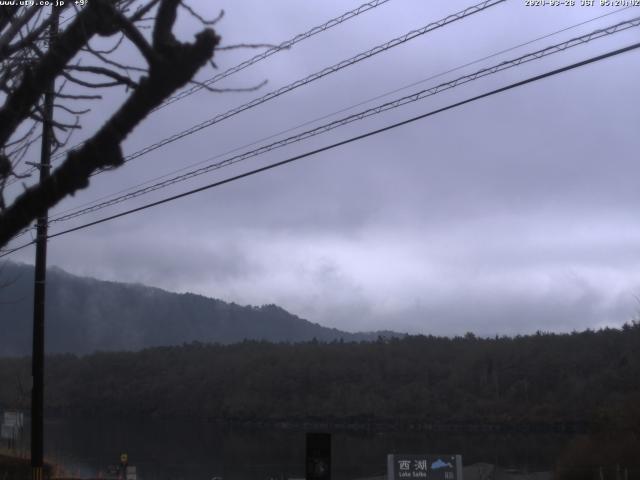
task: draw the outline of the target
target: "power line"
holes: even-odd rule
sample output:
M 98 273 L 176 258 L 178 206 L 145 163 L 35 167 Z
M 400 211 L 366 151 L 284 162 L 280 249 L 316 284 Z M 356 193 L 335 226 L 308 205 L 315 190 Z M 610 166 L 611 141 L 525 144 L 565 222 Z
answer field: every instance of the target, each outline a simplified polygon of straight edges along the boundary
M 236 155 L 217 163 L 202 167 L 100 203 L 51 219 L 50 223 L 66 221 L 76 217 L 97 211 L 172 185 L 248 159 L 282 147 L 287 146 L 346 125 L 426 98 L 467 83 L 568 49 L 601 38 L 635 27 L 640 26 L 640 17 L 597 30 L 585 35 L 526 54 L 512 60 L 502 62 L 495 65 L 435 86 L 362 111 L 306 131 L 241 154 Z
M 296 44 L 343 23 L 390 1 L 391 0 L 375 0 L 365 3 L 357 7 L 308 30 L 280 43 L 279 45 L 272 47 L 261 53 L 214 76 L 203 82 L 166 99 L 164 103 L 154 109 L 155 111 L 165 107 L 202 89 L 212 85 L 217 82 L 243 70 L 283 50 L 287 50 Z M 56 160 L 66 155 L 72 150 L 81 146 L 85 142 L 81 142 L 73 147 L 52 156 L 52 160 Z M 76 14 L 60 23 L 66 23 L 77 15 Z M 22 176 L 35 170 L 32 168 L 20 175 Z
M 165 174 L 101 197 L 65 210 L 58 212 L 59 215 L 74 211 L 90 205 L 96 204 L 103 200 L 165 178 L 191 168 L 263 142 L 331 117 L 393 94 L 470 66 L 534 43 L 578 27 L 631 8 L 627 6 L 566 27 L 483 57 L 406 85 L 330 113 L 305 122 L 232 149 Z M 18 234 L 15 238 L 24 234 L 26 230 Z
M 417 116 L 326 146 L 262 167 L 219 181 L 139 207 L 60 232 L 50 235 L 49 239 L 59 236 L 140 211 L 216 187 L 284 165 L 314 155 L 360 140 L 379 134 L 464 105 L 488 97 L 574 69 L 640 48 L 640 42 L 603 54 L 520 81 L 511 84 Z
M 311 83 L 319 79 L 353 65 L 439 28 L 487 9 L 498 4 L 505 2 L 507 0 L 486 0 L 434 22 L 395 38 L 321 70 L 248 102 L 211 118 L 182 131 L 165 138 L 124 157 L 124 163 L 131 161 L 148 153 L 199 131 L 273 99 L 281 96 L 293 90 Z M 99 174 L 106 170 L 98 170 L 91 175 Z M 68 152 L 64 152 L 58 155 L 63 155 Z
M 485 0 L 479 3 L 418 29 L 409 32 L 347 59 L 314 73 L 246 103 L 220 114 L 180 132 L 172 135 L 128 155 L 124 159 L 125 163 L 192 134 L 280 96 L 293 90 L 311 83 L 319 79 L 353 65 L 439 28 L 487 9 L 498 4 L 505 2 L 507 0 Z M 99 174 L 102 170 L 97 170 L 93 175 Z
M 260 173 L 269 170 L 360 140 L 394 129 L 485 98 L 568 71 L 640 48 L 640 42 L 618 49 L 575 63 L 540 74 L 508 85 L 420 115 L 323 147 L 231 177 L 135 208 L 47 236 L 50 239 L 93 226 L 188 196 Z M 1 254 L 0 258 L 33 244 L 33 241 Z
M 164 187 L 222 167 L 266 152 L 273 149 L 293 143 L 343 125 L 328 124 L 311 131 L 303 132 L 304 138 L 292 137 L 231 158 L 210 166 L 187 173 L 186 177 L 180 176 L 115 198 L 107 202 L 95 203 L 104 198 L 108 198 L 122 192 L 135 188 L 176 173 L 190 167 L 186 167 L 121 191 L 101 198 L 77 207 L 66 210 L 60 213 L 75 212 L 68 215 L 62 215 L 52 219 L 52 222 L 63 221 L 108 207 Z M 610 26 L 570 40 L 538 51 L 481 71 L 457 79 L 427 90 L 401 98 L 395 102 L 400 102 L 408 100 L 415 101 L 425 96 L 415 97 L 430 91 L 434 94 L 443 90 L 445 86 L 452 88 L 481 74 L 496 73 L 499 66 L 502 71 L 509 62 L 520 64 L 525 62 L 527 56 L 531 61 L 535 57 L 540 58 L 545 51 L 554 53 L 600 37 L 618 32 L 637 25 L 638 18 Z M 244 148 L 299 128 L 374 100 L 441 76 L 468 66 L 549 37 L 573 28 L 622 11 L 631 7 L 624 7 L 615 11 L 604 14 L 583 22 L 573 25 L 479 59 L 373 98 L 355 105 L 324 116 L 251 143 L 211 157 L 192 166 L 204 163 Z M 390 105 L 395 105 L 393 101 L 385 104 L 337 121 L 332 123 L 349 121 L 347 123 L 363 118 L 369 114 L 381 113 L 381 108 Z M 17 238 L 28 232 L 31 228 L 26 228 L 13 238 Z M 80 208 L 85 205 L 93 205 L 87 208 Z
M 30 242 L 8 250 L 0 250 L 0 258 L 10 255 L 17 251 L 21 250 L 31 245 L 35 244 L 35 240 Z
M 221 80 L 267 58 L 276 53 L 289 48 L 302 41 L 327 30 L 361 14 L 373 9 L 389 1 L 390 0 L 377 0 L 362 4 L 356 8 L 330 20 L 303 33 L 298 34 L 292 38 L 281 43 L 227 70 L 216 75 L 201 83 L 168 98 L 162 105 L 158 106 L 155 110 L 163 108 L 171 104 Z
M 496 65 L 419 92 L 324 125 L 300 134 L 242 154 L 212 165 L 207 166 L 130 193 L 105 202 L 101 202 L 86 208 L 72 209 L 73 213 L 59 216 L 51 220 L 51 223 L 69 220 L 76 217 L 103 209 L 185 180 L 201 175 L 283 146 L 291 144 L 347 124 L 427 97 L 462 84 L 521 64 L 554 53 L 585 43 L 589 41 L 619 32 L 640 24 L 640 20 L 637 18 L 616 24 L 564 42 L 550 46 L 532 53 L 529 53 L 510 61 L 506 61 Z M 15 239 L 30 230 L 26 229 L 14 237 Z
M 344 112 L 354 108 L 399 92 L 453 72 L 460 70 L 467 67 L 526 46 L 556 35 L 603 18 L 623 11 L 633 7 L 627 6 L 618 9 L 569 26 L 544 35 L 483 57 L 469 62 L 423 79 L 406 85 L 368 99 L 353 105 L 316 119 L 305 123 L 302 126 L 327 118 L 336 114 Z

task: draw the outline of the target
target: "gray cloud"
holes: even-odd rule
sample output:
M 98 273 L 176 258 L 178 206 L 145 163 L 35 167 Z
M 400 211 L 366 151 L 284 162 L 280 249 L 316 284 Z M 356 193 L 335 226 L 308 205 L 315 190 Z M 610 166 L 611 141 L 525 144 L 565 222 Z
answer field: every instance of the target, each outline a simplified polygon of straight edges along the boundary
M 145 283 L 177 291 L 192 291 L 242 303 L 277 303 L 310 320 L 350 330 L 385 328 L 425 333 L 456 334 L 471 331 L 486 334 L 575 329 L 620 324 L 635 315 L 640 284 L 640 229 L 636 213 L 640 192 L 637 188 L 640 115 L 637 108 L 638 53 L 632 53 L 514 90 L 300 162 L 52 241 L 50 262 L 77 273 Z M 168 146 L 117 171 L 94 178 L 91 188 L 60 205 L 59 211 L 227 151 L 516 44 L 609 11 L 602 8 L 528 9 L 519 2 L 511 2 L 426 36 Z M 226 86 L 249 85 L 269 79 L 261 94 L 468 5 L 459 0 L 447 2 L 393 2 L 226 80 Z M 132 207 L 376 128 L 637 40 L 635 29 L 468 85 L 403 108 L 124 204 L 121 208 Z M 355 5 L 337 1 L 276 4 L 256 1 L 231 3 L 220 27 L 225 42 L 279 42 Z M 125 144 L 129 152 L 256 97 L 255 93 L 212 95 L 201 92 L 156 113 Z M 428 82 L 427 86 L 635 15 L 632 9 Z M 257 52 L 222 53 L 215 59 L 222 70 Z M 179 32 L 186 37 L 194 26 L 184 17 Z M 217 13 L 209 2 L 200 2 L 204 13 Z M 29 261 L 33 252 L 26 251 L 16 258 Z

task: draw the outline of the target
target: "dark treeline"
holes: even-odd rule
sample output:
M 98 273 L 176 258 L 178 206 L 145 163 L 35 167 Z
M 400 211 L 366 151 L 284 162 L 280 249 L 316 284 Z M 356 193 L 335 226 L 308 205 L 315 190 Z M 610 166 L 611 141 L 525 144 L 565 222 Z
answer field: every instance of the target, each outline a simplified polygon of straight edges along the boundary
M 366 343 L 349 342 L 281 344 L 249 341 L 230 345 L 209 345 L 193 343 L 177 347 L 159 347 L 136 352 L 98 353 L 86 356 L 56 355 L 47 358 L 46 379 L 46 404 L 51 413 L 78 415 L 142 415 L 179 416 L 241 422 L 300 422 L 315 421 L 358 424 L 371 423 L 394 425 L 420 424 L 453 425 L 581 425 L 640 430 L 640 323 L 635 322 L 622 328 L 567 334 L 539 333 L 535 335 L 486 339 L 473 336 L 450 338 L 417 336 Z M 0 404 L 26 407 L 28 400 L 29 358 L 5 358 L 0 360 Z

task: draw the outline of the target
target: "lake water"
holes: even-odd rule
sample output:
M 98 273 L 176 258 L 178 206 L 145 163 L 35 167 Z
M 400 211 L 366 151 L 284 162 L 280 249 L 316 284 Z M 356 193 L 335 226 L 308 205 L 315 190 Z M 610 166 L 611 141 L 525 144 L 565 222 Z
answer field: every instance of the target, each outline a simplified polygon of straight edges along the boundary
M 86 476 L 96 476 L 106 471 L 108 466 L 118 464 L 122 453 L 128 454 L 130 464 L 137 467 L 139 480 L 209 480 L 217 475 L 231 480 L 304 477 L 305 432 L 285 430 L 255 430 L 223 428 L 215 424 L 190 421 L 171 421 L 154 419 L 131 421 L 106 419 L 50 419 L 45 422 L 45 456 L 47 460 L 65 467 L 68 473 Z M 368 433 L 334 432 L 332 437 L 333 477 L 338 480 L 383 475 L 386 468 L 386 454 L 391 453 L 462 453 L 464 465 L 485 462 L 526 471 L 552 470 L 558 455 L 571 439 L 566 435 L 534 434 L 438 433 L 402 432 Z M 21 443 L 24 448 L 28 448 L 28 425 Z

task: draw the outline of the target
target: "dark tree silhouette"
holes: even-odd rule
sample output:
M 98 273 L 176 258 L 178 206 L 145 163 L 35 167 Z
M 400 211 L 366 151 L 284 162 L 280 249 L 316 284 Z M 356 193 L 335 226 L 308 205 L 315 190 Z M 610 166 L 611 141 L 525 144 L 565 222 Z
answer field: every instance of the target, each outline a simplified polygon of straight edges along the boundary
M 48 357 L 46 404 L 51 414 L 186 417 L 260 425 L 309 425 L 315 422 L 358 427 L 369 425 L 384 429 L 427 428 L 434 424 L 442 428 L 478 430 L 562 431 L 581 430 L 640 433 L 640 327 L 640 323 L 633 322 L 620 329 L 493 338 L 413 336 L 370 342 L 337 342 L 275 343 L 248 341 L 227 345 L 193 343 L 180 346 L 151 348 L 136 352 L 103 352 L 82 356 L 61 354 Z M 29 379 L 29 357 L 0 359 L 0 404 L 18 408 L 27 406 L 21 388 Z
M 0 201 L 0 248 L 26 227 L 45 209 L 53 206 L 65 197 L 88 186 L 90 177 L 95 171 L 119 167 L 124 162 L 120 144 L 149 113 L 180 87 L 191 81 L 197 71 L 211 60 L 220 39 L 211 28 L 215 21 L 206 21 L 180 0 L 90 0 L 77 10 L 75 17 L 54 36 L 50 36 L 50 25 L 63 7 L 51 13 L 43 7 L 0 6 L 0 99 L 4 99 L 0 111 L 0 200 L 6 184 L 20 179 L 17 167 L 29 149 L 38 139 L 43 116 L 42 98 L 48 85 L 57 79 L 54 107 L 74 120 L 56 120 L 51 126 L 54 131 L 53 148 L 60 148 L 68 138 L 68 134 L 80 126 L 79 115 L 86 112 L 75 106 L 80 102 L 100 100 L 99 91 L 82 92 L 82 88 L 97 89 L 122 86 L 131 92 L 122 104 L 89 139 L 78 148 L 68 153 L 46 181 L 27 188 L 9 206 Z M 177 40 L 172 32 L 179 7 L 183 7 L 206 26 L 196 34 L 194 43 L 184 43 Z M 144 60 L 144 65 L 126 65 L 115 60 L 113 53 L 126 43 L 132 44 Z M 113 37 L 115 45 L 107 48 L 94 46 L 91 42 L 100 41 L 100 37 Z

